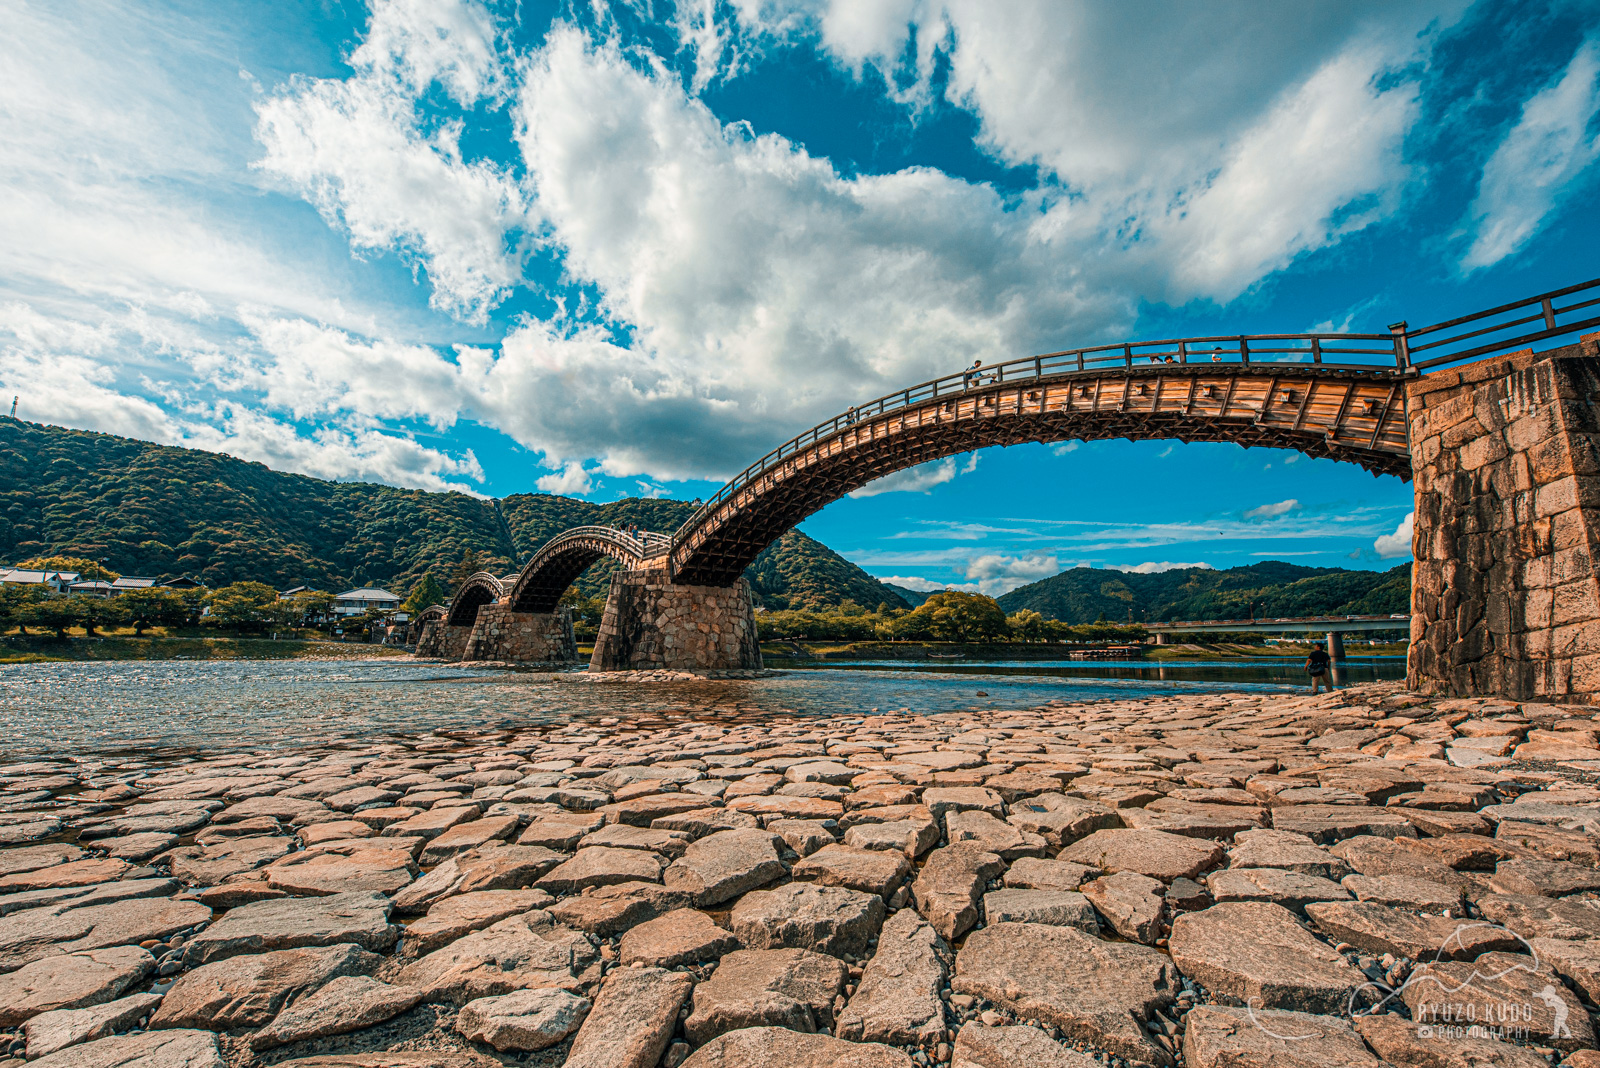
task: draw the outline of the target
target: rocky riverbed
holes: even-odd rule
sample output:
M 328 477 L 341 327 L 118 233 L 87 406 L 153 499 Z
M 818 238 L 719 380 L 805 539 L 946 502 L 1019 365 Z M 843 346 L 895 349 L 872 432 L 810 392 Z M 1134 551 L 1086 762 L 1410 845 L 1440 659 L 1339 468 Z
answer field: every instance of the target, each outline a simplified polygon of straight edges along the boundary
M 1581 709 L 1479 700 L 1423 700 L 1381 683 L 1326 695 L 1212 694 L 953 713 L 628 724 L 617 719 L 167 761 L 53 758 L 0 768 L 0 1056 L 46 1068 L 461 1068 L 527 1065 L 578 1068 L 1086 1068 L 1091 1065 L 1600 1067 L 1594 1032 L 1600 970 L 1600 726 Z

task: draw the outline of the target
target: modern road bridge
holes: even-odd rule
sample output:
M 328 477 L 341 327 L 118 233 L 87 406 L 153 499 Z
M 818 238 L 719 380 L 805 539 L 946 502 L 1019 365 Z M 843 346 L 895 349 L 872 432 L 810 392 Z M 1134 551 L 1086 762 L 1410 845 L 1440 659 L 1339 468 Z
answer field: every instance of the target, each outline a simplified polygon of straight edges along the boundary
M 1387 615 L 1345 615 L 1237 620 L 1198 620 L 1145 623 L 1145 629 L 1156 636 L 1158 645 L 1169 644 L 1171 636 L 1188 634 L 1235 633 L 1326 634 L 1329 656 L 1343 658 L 1343 635 L 1348 633 L 1410 631 L 1410 614 L 1401 613 Z
M 1600 441 L 1600 419 L 1567 397 L 1600 398 L 1600 365 L 1587 331 L 1600 326 L 1600 278 L 1424 327 L 1395 322 L 1386 333 L 1317 332 L 1193 337 L 1075 348 L 964 370 L 869 400 L 785 442 L 735 476 L 671 535 L 586 528 L 565 532 L 541 548 L 510 584 L 475 576 L 451 606 L 449 626 L 467 626 L 491 602 L 511 613 L 551 614 L 566 586 L 602 555 L 621 562 L 592 666 L 758 667 L 753 620 L 722 616 L 748 611 L 749 598 L 705 593 L 739 588 L 742 572 L 767 544 L 817 510 L 878 478 L 918 464 L 992 445 L 1115 438 L 1213 441 L 1291 449 L 1407 479 L 1428 473 L 1416 486 L 1418 561 L 1440 564 L 1427 580 L 1428 654 L 1412 666 L 1443 688 L 1558 691 L 1569 681 L 1478 674 L 1456 670 L 1486 657 L 1528 662 L 1593 655 L 1591 692 L 1600 693 L 1600 589 L 1583 594 L 1596 639 L 1512 651 L 1506 643 L 1550 614 L 1537 597 L 1513 611 L 1499 602 L 1521 577 L 1471 587 L 1482 609 L 1460 611 L 1462 568 L 1515 555 L 1472 540 L 1515 543 L 1524 526 L 1522 558 L 1543 559 L 1587 543 L 1589 500 L 1569 480 L 1597 475 L 1591 498 L 1600 503 L 1600 462 L 1584 470 L 1586 418 Z M 1581 581 L 1586 570 L 1564 557 L 1551 573 L 1562 585 Z M 1568 347 L 1535 355 L 1530 347 L 1547 341 Z M 1600 546 L 1600 504 L 1595 505 L 1594 542 Z M 1516 437 L 1507 425 L 1532 419 Z

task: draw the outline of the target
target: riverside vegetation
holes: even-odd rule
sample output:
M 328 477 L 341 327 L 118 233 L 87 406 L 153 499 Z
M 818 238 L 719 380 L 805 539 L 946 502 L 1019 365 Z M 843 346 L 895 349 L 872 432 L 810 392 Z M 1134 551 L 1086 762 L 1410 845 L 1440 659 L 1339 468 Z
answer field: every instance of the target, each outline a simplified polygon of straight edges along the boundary
M 1279 1066 L 1593 1068 L 1600 960 L 1600 726 L 1582 709 L 1481 699 L 1431 700 L 1379 683 L 1323 695 L 1213 693 L 916 715 L 740 716 L 661 714 L 252 750 L 46 759 L 0 767 L 0 1046 L 38 1068 L 493 1068 L 520 1065 L 578 1068 L 1050 1068 Z

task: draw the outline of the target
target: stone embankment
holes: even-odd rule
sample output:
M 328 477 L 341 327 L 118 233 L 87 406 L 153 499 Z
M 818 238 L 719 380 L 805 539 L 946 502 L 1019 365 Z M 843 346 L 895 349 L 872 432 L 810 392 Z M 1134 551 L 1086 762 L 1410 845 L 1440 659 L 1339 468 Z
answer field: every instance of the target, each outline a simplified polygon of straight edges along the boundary
M 578 1068 L 1087 1068 L 1091 1065 L 1593 1067 L 1600 984 L 1600 788 L 1600 725 L 1570 707 L 1419 698 L 1378 685 L 1323 696 L 1219 694 L 955 713 L 632 726 L 615 720 L 171 761 L 59 759 L 0 767 L 0 1056 L 46 1068 L 463 1068 L 526 1065 Z

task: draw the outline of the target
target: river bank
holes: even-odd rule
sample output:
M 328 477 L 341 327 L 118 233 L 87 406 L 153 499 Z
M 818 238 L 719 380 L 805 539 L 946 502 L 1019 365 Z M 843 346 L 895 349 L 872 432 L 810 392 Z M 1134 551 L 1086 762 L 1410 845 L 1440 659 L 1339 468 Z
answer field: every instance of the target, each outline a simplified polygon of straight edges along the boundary
M 52 757 L 0 767 L 7 796 L 0 831 L 0 1041 L 46 1068 L 131 1061 L 219 1068 L 487 1068 L 543 1066 L 862 1066 L 1306 1063 L 1360 1066 L 1481 1062 L 1529 1068 L 1594 1045 L 1595 970 L 1581 940 L 1600 937 L 1600 911 L 1581 904 L 1599 889 L 1599 726 L 1581 710 L 1486 700 L 1427 700 L 1381 683 L 1318 696 L 1229 691 L 896 714 L 730 716 L 664 708 L 655 714 L 349 737 L 269 752 L 244 746 L 173 756 Z M 1503 1043 L 1425 1024 L 1441 1009 L 1438 983 L 1477 967 L 1472 997 L 1515 1001 L 1516 1024 Z
M 0 664 L 50 663 L 83 661 L 178 660 L 273 660 L 290 659 L 333 660 L 383 658 L 407 655 L 405 650 L 359 642 L 342 642 L 325 640 L 222 637 L 184 637 L 115 635 L 94 637 L 71 635 L 64 639 L 42 635 L 0 637 Z

